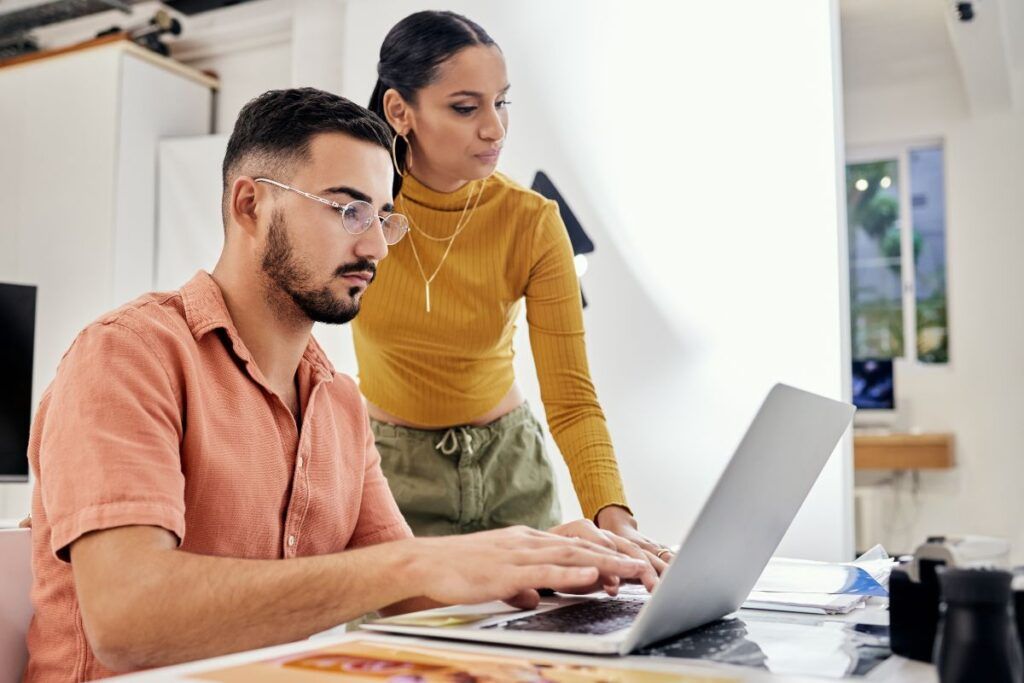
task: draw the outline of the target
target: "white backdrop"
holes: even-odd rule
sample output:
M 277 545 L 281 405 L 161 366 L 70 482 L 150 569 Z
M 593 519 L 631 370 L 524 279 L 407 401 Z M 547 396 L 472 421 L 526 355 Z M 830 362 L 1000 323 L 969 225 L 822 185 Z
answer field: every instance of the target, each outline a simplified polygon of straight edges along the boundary
M 598 246 L 583 284 L 590 305 L 586 312 L 591 369 L 610 424 L 630 499 L 645 531 L 667 542 L 677 542 L 701 505 L 769 386 L 780 380 L 833 397 L 846 396 L 845 236 L 837 171 L 842 167 L 836 6 L 831 2 L 735 0 L 712 3 L 607 2 L 462 0 L 447 3 L 487 27 L 506 53 L 512 85 L 512 131 L 500 169 L 526 184 L 539 167 L 553 178 Z M 165 142 L 161 153 L 159 288 L 176 287 L 199 267 L 211 267 L 220 248 L 219 169 L 225 138 Z M 780 548 L 781 554 L 844 560 L 852 553 L 850 442 L 842 442 Z M 365 104 L 372 87 L 379 44 L 391 24 L 427 4 L 413 0 L 351 0 L 340 32 L 344 56 L 341 93 Z M 316 330 L 340 370 L 356 373 L 349 334 L 345 327 Z M 516 338 L 518 376 L 536 410 L 541 406 L 525 329 Z M 580 512 L 565 468 L 559 463 L 562 504 L 567 516 Z
M 781 380 L 834 397 L 847 395 L 844 378 L 848 354 L 843 322 L 845 241 L 836 177 L 842 166 L 837 11 L 833 2 L 735 0 L 711 3 L 620 2 L 584 0 L 501 2 L 447 2 L 484 26 L 501 45 L 509 65 L 513 103 L 510 143 L 501 168 L 524 183 L 543 167 L 561 188 L 598 246 L 586 277 L 588 342 L 594 377 L 610 423 L 633 507 L 648 532 L 673 543 L 693 518 L 768 387 Z M 808 557 L 845 558 L 852 552 L 851 469 L 848 439 L 837 451 L 779 551 Z M 379 44 L 389 27 L 406 14 L 429 6 L 416 0 L 353 0 L 346 13 L 343 94 L 365 103 L 372 87 Z M 535 398 L 536 386 L 522 334 L 516 368 Z M 568 512 L 575 498 L 563 476 L 563 497 Z
M 445 7 L 468 15 L 491 33 L 506 55 L 512 85 L 510 139 L 500 169 L 527 184 L 538 167 L 549 172 L 598 246 L 583 282 L 590 305 L 586 315 L 592 372 L 609 421 L 632 504 L 646 531 L 675 543 L 702 503 L 763 396 L 774 382 L 783 381 L 834 397 L 844 397 L 847 359 L 845 324 L 845 233 L 837 178 L 842 165 L 838 9 L 835 2 L 739 0 L 673 2 L 592 0 L 451 0 Z M 851 466 L 847 439 L 833 457 L 779 552 L 810 557 L 845 559 L 852 553 Z M 390 26 L 409 13 L 434 6 L 420 0 L 351 0 L 346 11 L 342 93 L 365 104 L 373 85 L 379 45 Z M 519 336 L 517 371 L 539 407 L 525 334 Z M 562 478 L 565 511 L 577 510 L 567 476 Z

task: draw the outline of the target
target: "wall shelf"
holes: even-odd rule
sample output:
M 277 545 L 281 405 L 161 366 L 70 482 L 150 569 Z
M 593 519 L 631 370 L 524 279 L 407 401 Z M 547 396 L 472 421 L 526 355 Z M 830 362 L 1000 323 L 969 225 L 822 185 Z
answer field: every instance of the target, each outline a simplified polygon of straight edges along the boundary
M 954 466 L 953 451 L 953 435 L 948 433 L 908 434 L 904 433 L 892 433 L 888 434 L 854 434 L 854 451 L 855 469 L 949 469 Z

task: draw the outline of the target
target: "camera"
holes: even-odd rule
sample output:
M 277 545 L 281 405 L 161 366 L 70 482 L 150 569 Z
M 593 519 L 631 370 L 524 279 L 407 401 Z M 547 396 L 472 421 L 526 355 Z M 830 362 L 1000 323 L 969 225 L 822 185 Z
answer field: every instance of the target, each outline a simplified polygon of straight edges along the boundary
M 969 22 L 973 20 L 974 16 L 974 11 L 973 2 L 955 2 L 955 10 L 960 21 L 963 22 Z
M 912 560 L 893 569 L 889 579 L 890 645 L 893 653 L 919 661 L 932 662 L 935 639 L 939 622 L 942 597 L 937 571 L 937 567 L 958 568 L 1009 567 L 1010 545 L 1005 539 L 978 536 L 953 537 L 931 536 L 915 550 Z

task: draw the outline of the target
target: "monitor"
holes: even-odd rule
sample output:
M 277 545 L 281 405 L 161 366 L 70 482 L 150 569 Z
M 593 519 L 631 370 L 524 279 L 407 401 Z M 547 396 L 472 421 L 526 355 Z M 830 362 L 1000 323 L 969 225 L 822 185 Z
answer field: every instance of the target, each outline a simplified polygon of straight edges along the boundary
M 0 481 L 28 481 L 28 464 L 27 455 L 31 416 L 33 356 L 35 331 L 36 287 L 32 286 L 0 283 Z
M 859 410 L 884 410 L 891 411 L 895 410 L 894 373 L 892 359 L 863 359 L 852 361 L 852 401 Z

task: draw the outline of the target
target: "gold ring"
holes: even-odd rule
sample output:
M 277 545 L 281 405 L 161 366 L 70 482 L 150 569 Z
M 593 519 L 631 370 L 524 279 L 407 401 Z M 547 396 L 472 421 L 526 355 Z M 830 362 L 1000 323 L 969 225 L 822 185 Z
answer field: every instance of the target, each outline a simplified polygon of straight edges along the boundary
M 670 548 L 665 547 L 661 549 L 656 553 L 656 557 L 660 558 L 658 559 L 663 559 L 662 555 L 666 553 L 670 553 L 672 552 Z

